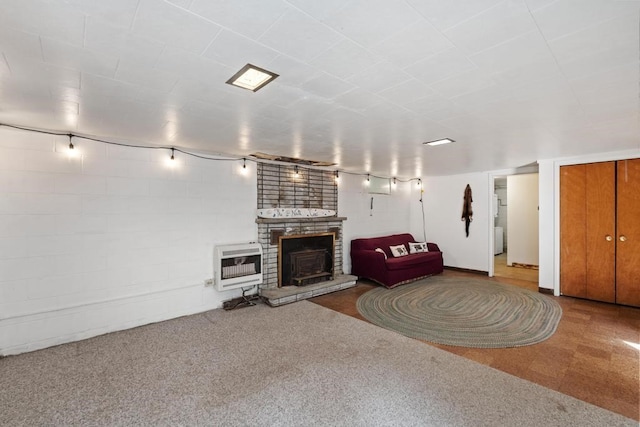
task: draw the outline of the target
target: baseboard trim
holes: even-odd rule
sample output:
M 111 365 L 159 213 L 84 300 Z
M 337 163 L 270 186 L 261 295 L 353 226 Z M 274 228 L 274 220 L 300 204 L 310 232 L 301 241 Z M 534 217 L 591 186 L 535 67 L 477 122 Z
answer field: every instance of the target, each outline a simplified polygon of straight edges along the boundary
M 477 270 L 450 266 L 444 266 L 444 269 L 461 272 L 471 273 L 474 274 L 488 276 L 488 271 Z
M 538 290 L 539 293 L 547 294 L 552 295 L 554 295 L 554 290 L 552 289 L 539 287 Z

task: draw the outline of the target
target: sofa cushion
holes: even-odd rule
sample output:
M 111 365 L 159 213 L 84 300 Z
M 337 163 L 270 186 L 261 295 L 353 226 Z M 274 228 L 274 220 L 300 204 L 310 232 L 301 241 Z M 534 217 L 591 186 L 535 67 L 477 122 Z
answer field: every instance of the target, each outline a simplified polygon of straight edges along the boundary
M 416 253 L 424 252 L 428 252 L 427 242 L 410 242 L 408 243 L 409 247 L 409 251 L 411 254 Z
M 384 250 L 380 248 L 376 248 L 375 251 L 378 252 L 382 253 L 384 255 L 385 261 L 388 257 Z
M 403 257 L 408 255 L 408 252 L 406 248 L 403 244 L 402 244 L 394 246 L 390 246 L 389 248 L 394 257 Z
M 413 267 L 419 265 L 421 265 L 430 260 L 439 259 L 441 253 L 427 252 L 411 254 L 403 257 L 393 258 L 389 258 L 385 261 L 386 265 L 389 270 L 399 270 Z

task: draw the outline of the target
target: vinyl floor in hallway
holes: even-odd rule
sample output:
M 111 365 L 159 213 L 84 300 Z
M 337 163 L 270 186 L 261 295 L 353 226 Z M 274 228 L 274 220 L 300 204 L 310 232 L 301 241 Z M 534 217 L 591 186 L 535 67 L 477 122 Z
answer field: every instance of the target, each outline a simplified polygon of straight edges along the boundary
M 539 344 L 517 348 L 497 349 L 480 349 L 449 346 L 427 343 L 447 351 L 489 366 L 634 419 L 640 421 L 640 309 L 567 297 L 551 297 L 561 304 L 563 315 L 556 333 L 549 339 Z M 361 279 L 354 288 L 317 297 L 309 300 L 320 305 L 360 319 L 365 320 L 357 311 L 356 302 L 359 296 L 378 285 Z M 500 277 L 490 278 L 485 279 L 537 290 L 537 283 L 522 279 Z M 476 274 L 446 270 L 443 275 L 454 276 L 483 277 Z

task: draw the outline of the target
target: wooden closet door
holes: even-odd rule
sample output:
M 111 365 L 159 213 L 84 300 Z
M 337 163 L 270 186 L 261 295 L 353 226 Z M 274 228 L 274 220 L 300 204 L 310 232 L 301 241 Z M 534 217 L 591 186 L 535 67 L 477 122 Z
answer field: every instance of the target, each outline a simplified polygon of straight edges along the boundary
M 616 162 L 603 162 L 587 164 L 586 169 L 586 263 L 587 293 L 586 298 L 593 300 L 614 303 L 616 299 L 616 202 Z
M 586 165 L 560 166 L 560 290 L 563 295 L 585 298 L 587 297 L 586 254 Z
M 617 255 L 616 278 L 616 303 L 634 306 L 640 306 L 640 159 L 618 161 L 617 167 Z

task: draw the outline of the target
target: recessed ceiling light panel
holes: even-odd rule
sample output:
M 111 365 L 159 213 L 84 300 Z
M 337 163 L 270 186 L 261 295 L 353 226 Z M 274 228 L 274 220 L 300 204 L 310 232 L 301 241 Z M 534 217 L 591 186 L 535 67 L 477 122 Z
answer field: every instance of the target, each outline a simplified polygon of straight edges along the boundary
M 226 83 L 256 92 L 258 90 L 279 76 L 279 75 L 251 64 L 247 64 L 226 82 Z
M 441 139 L 427 142 L 422 143 L 425 145 L 428 145 L 433 146 L 446 144 L 450 143 L 455 142 L 455 141 L 449 138 L 443 138 L 445 139 Z

